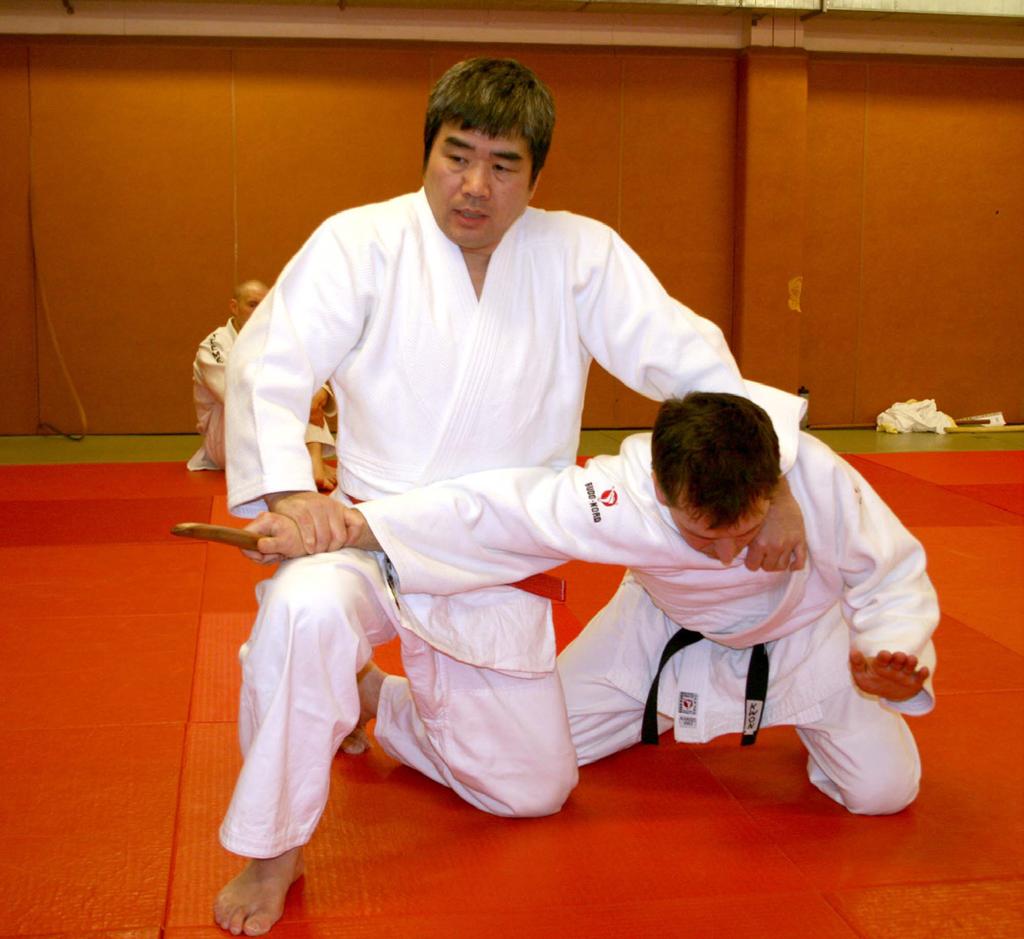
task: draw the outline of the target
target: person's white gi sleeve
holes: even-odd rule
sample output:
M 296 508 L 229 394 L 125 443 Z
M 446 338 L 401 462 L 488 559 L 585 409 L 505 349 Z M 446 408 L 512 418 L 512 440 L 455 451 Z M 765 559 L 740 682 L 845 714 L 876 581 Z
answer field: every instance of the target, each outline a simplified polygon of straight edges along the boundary
M 616 511 L 603 513 L 599 538 L 594 537 L 593 495 L 614 487 L 616 480 L 604 472 L 600 461 L 592 461 L 584 468 L 573 466 L 558 472 L 542 468 L 486 471 L 395 496 L 363 503 L 359 508 L 397 572 L 402 592 L 448 594 L 514 582 L 573 558 L 599 563 L 626 564 L 635 559 L 635 545 L 644 538 L 636 527 L 657 528 L 656 520 L 647 520 L 622 487 Z
M 744 397 L 751 397 L 720 328 L 670 296 L 640 257 L 616 234 L 610 230 L 603 254 L 582 255 L 576 263 L 594 267 L 580 272 L 575 282 L 580 285 L 577 300 L 582 338 L 591 354 L 605 369 L 635 391 L 657 401 L 696 390 L 732 393 Z M 781 397 L 758 401 L 771 416 L 779 441 L 783 473 L 793 465 L 798 445 L 799 415 L 791 406 L 780 407 Z
M 925 714 L 935 706 L 932 686 L 936 657 L 931 638 L 940 618 L 937 596 L 926 572 L 926 557 L 923 548 L 861 476 L 846 461 L 832 460 L 836 510 L 838 567 L 844 583 L 842 602 L 845 617 L 851 628 L 851 646 L 870 658 L 883 650 L 918 656 L 919 666 L 928 667 L 930 674 L 921 692 L 909 701 L 886 702 L 887 706 L 908 714 Z
M 310 403 L 315 392 L 337 368 L 341 359 L 359 342 L 365 320 L 368 301 L 364 287 L 371 280 L 368 259 L 339 247 L 344 228 L 321 226 L 292 260 L 240 334 L 228 363 L 227 436 L 229 507 L 237 515 L 252 517 L 264 508 L 263 496 L 271 492 L 316 490 L 305 442 Z
M 226 381 L 226 367 L 223 360 L 218 360 L 211 349 L 204 343 L 199 348 L 196 355 L 194 365 L 194 376 L 217 401 L 223 403 L 225 399 Z

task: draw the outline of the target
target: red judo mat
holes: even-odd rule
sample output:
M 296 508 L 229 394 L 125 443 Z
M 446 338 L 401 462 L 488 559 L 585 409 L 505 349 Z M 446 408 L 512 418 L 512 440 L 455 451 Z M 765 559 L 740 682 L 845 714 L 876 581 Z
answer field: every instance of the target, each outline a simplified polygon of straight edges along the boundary
M 287 939 L 377 939 L 381 937 L 871 937 L 1020 937 L 1024 930 L 1024 452 L 859 455 L 851 459 L 925 544 L 944 613 L 938 633 L 937 710 L 912 722 L 925 766 L 921 793 L 915 804 L 895 817 L 854 817 L 810 787 L 802 747 L 789 727 L 764 730 L 753 748 L 740 748 L 734 735 L 703 746 L 637 747 L 585 768 L 563 812 L 546 819 L 510 820 L 487 816 L 379 751 L 335 760 L 329 806 L 307 853 L 307 868 L 272 935 Z M 220 474 L 190 474 L 177 463 L 59 467 L 0 467 L 6 526 L 0 545 L 0 795 L 5 851 L 0 871 L 0 937 L 183 939 L 224 936 L 209 916 L 212 897 L 239 864 L 217 845 L 216 832 L 240 763 L 236 735 L 239 645 L 248 634 L 258 581 L 272 573 L 227 548 L 169 538 L 168 524 L 184 520 L 228 521 Z M 562 566 L 569 597 L 554 608 L 558 645 L 563 647 L 614 592 L 622 569 L 573 563 Z M 377 654 L 383 668 L 399 670 L 398 650 L 388 645 Z

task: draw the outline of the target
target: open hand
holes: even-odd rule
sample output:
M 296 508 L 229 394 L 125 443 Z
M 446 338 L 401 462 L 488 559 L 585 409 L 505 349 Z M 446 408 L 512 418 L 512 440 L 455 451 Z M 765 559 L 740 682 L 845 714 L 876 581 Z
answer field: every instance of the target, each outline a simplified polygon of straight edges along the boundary
M 853 680 L 861 691 L 893 701 L 902 701 L 910 699 L 920 692 L 930 672 L 926 667 L 917 668 L 918 657 L 901 652 L 880 651 L 875 657 L 867 657 L 859 650 L 851 650 L 850 663 Z

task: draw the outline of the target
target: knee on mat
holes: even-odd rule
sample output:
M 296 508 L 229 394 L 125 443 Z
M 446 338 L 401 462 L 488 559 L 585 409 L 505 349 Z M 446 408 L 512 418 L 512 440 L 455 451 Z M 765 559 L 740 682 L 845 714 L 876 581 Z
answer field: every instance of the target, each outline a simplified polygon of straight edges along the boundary
M 900 812 L 914 801 L 919 791 L 920 773 L 918 766 L 879 766 L 854 789 L 844 793 L 844 801 L 848 810 L 854 814 L 873 815 L 886 815 Z
M 489 796 L 497 803 L 492 812 L 501 816 L 523 818 L 548 816 L 559 812 L 577 783 L 578 775 L 575 766 L 560 773 L 549 770 L 537 776 L 528 786 L 521 784 L 508 786 L 506 791 L 492 789 Z

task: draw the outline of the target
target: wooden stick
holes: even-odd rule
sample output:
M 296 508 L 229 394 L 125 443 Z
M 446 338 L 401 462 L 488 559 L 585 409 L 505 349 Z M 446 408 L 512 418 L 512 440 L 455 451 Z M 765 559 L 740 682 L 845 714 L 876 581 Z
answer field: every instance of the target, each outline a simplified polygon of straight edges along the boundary
M 215 542 L 255 551 L 261 536 L 255 533 L 233 527 L 193 522 L 186 522 L 175 525 L 171 530 L 172 534 L 179 536 Z

